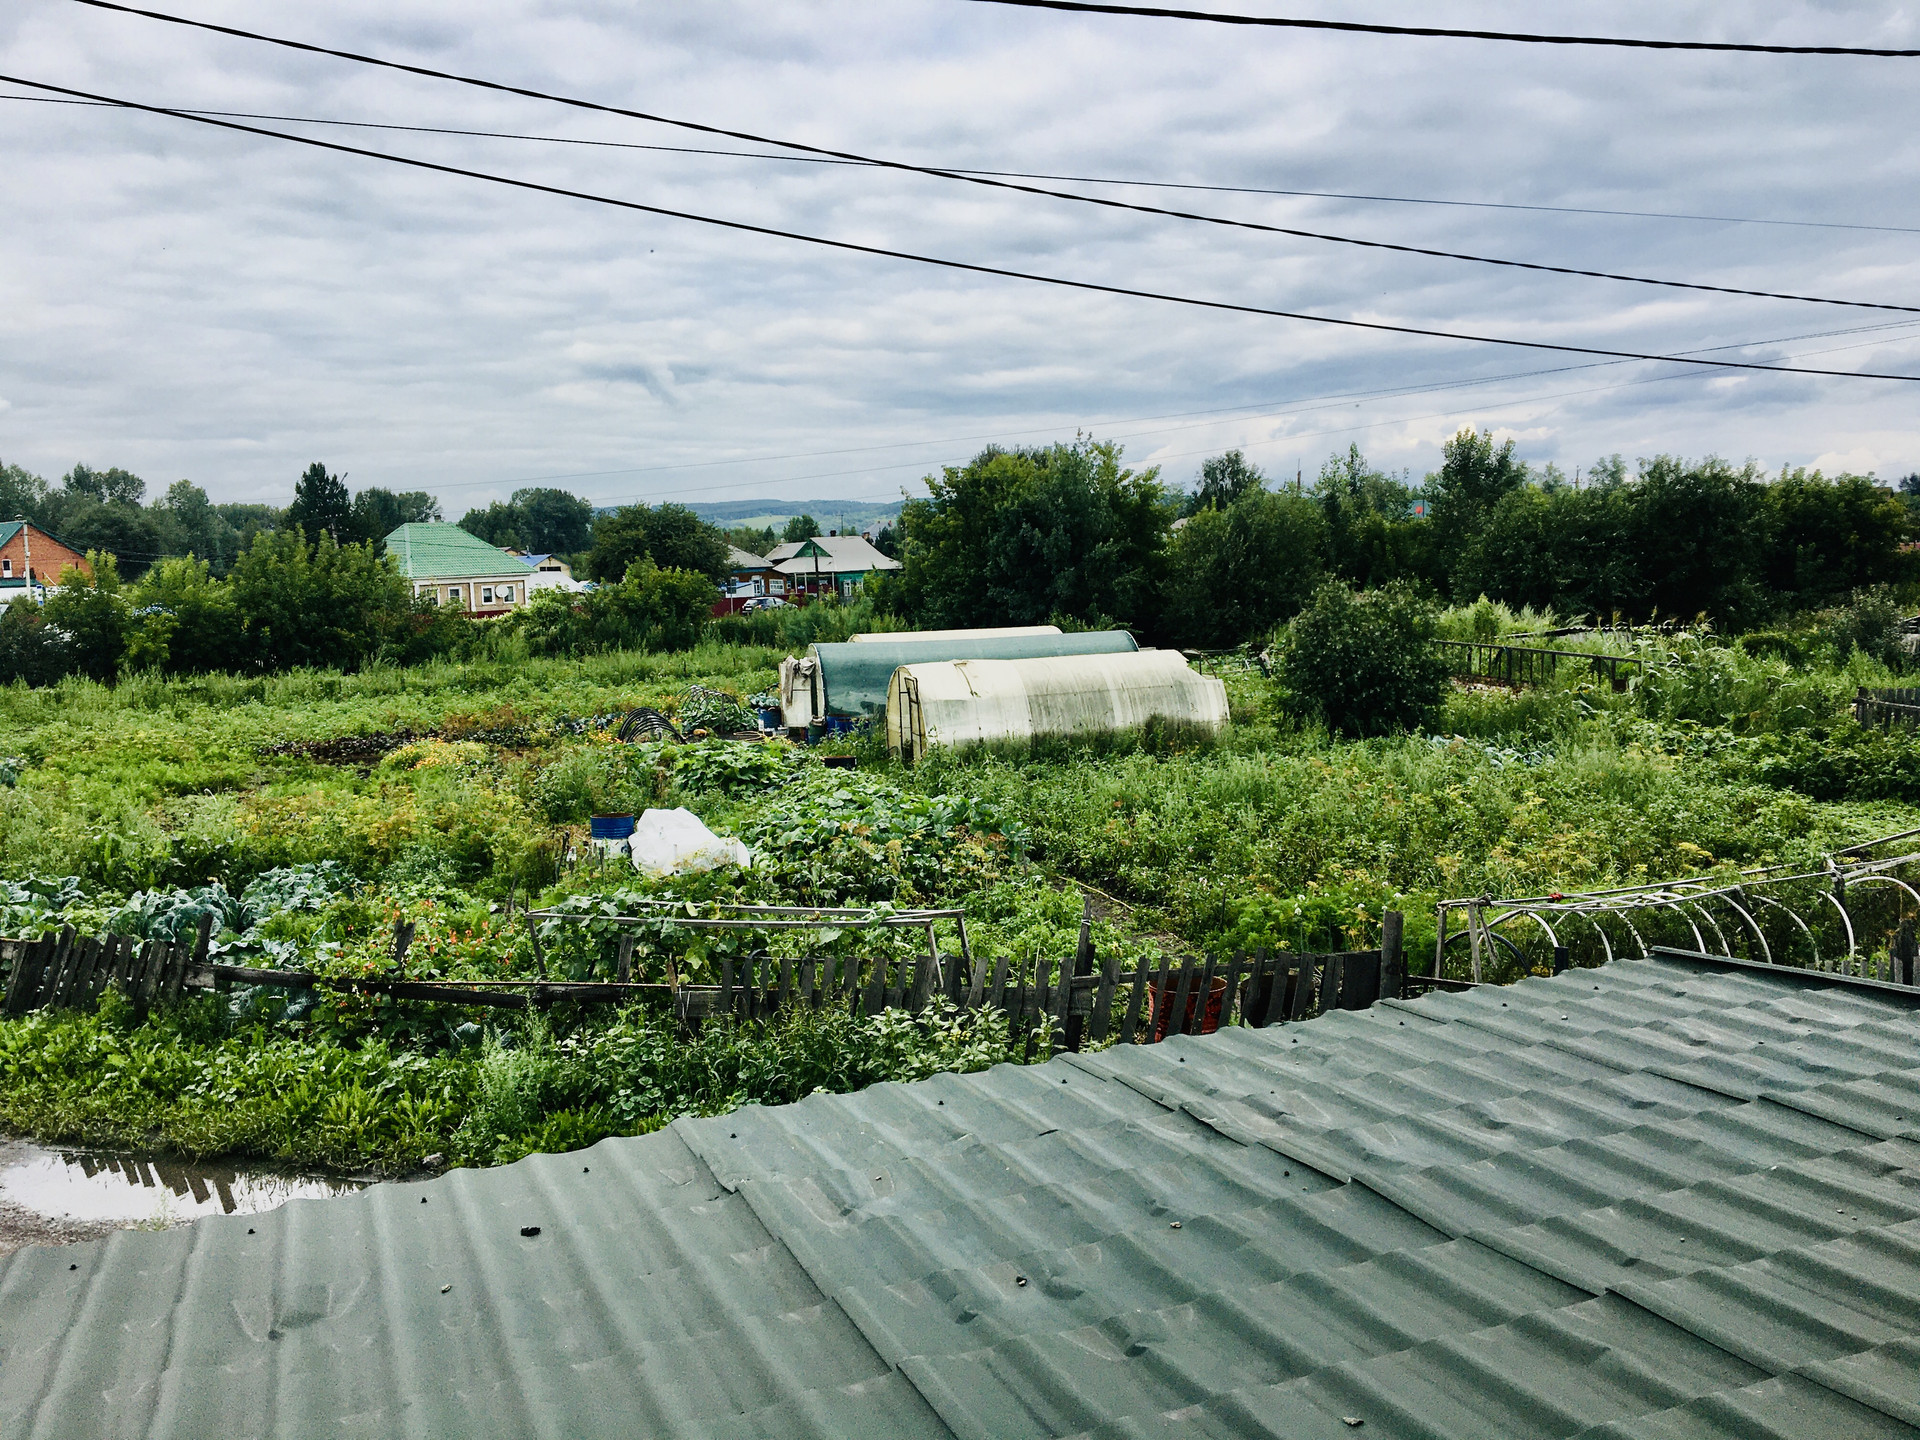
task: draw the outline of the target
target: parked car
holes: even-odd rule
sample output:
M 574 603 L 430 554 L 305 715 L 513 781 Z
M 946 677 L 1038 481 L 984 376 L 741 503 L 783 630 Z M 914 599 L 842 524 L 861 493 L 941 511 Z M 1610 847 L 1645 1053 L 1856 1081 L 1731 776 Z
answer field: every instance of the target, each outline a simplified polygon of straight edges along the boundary
M 778 597 L 766 596 L 757 596 L 746 601 L 741 608 L 741 613 L 748 613 L 763 610 L 782 608 L 789 608 L 788 602 Z

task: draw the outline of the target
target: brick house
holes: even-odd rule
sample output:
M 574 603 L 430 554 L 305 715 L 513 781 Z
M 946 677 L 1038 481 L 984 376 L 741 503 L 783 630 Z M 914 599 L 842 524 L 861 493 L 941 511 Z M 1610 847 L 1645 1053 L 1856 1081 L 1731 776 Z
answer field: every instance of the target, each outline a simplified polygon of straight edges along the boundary
M 64 570 L 71 568 L 91 578 L 92 570 L 84 555 L 34 525 L 17 521 L 0 524 L 0 596 L 11 598 L 12 592 L 25 592 L 30 577 L 37 586 L 57 585 Z

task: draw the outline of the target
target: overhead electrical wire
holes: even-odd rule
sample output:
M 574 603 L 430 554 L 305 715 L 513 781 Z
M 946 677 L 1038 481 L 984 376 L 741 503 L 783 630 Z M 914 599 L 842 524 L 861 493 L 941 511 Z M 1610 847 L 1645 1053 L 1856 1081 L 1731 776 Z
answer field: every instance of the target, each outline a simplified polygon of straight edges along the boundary
M 128 109 L 323 150 L 565 198 L 851 253 L 1118 297 L 1145 299 L 1218 312 L 1286 319 L 1356 330 L 1606 358 L 1684 365 L 1704 364 L 1718 369 L 1916 383 L 1920 375 L 1828 370 L 1729 360 L 1690 361 L 1673 355 L 1507 337 L 1292 311 L 1060 277 L 840 240 L 679 210 L 343 144 L 175 110 L 0 73 L 0 82 L 72 97 L 100 101 Z
M 1518 203 L 1170 181 L 1124 177 L 992 170 L 952 166 L 942 168 L 945 174 L 1202 192 L 1553 214 L 1909 234 L 1920 234 L 1920 226 L 1875 225 L 1858 223 Z M 348 120 L 174 106 L 183 114 L 475 138 L 500 139 L 581 147 L 734 158 L 852 168 L 888 168 L 871 161 L 798 154 L 784 154 L 473 129 Z M 0 95 L 0 99 L 40 104 L 117 109 L 105 102 L 64 99 L 48 96 Z
M 73 0 L 81 5 L 172 23 L 257 42 L 559 104 L 860 164 L 1120 211 L 1396 253 L 1663 288 L 1918 314 L 1920 307 L 1878 302 L 1856 301 L 1614 273 L 1380 241 L 1171 209 L 1106 197 L 1053 190 L 1008 179 L 857 154 L 535 90 L 135 7 L 112 0 Z M 161 107 L 139 107 L 211 123 L 209 114 Z
M 1243 423 L 1325 410 L 1353 399 L 1392 399 L 1406 395 L 1460 389 L 1614 366 L 1625 362 L 1609 361 L 1585 365 L 1556 367 L 1453 382 L 1438 382 L 1383 390 L 1305 397 L 1276 409 L 1271 404 L 1242 406 L 1219 412 L 1189 412 L 1133 419 L 1115 418 L 1092 423 L 1091 429 L 1149 423 L 1158 419 L 1185 419 L 1193 415 L 1216 414 L 1218 418 L 1200 424 L 1108 433 L 1111 439 L 1136 439 L 1146 435 L 1165 434 L 1217 424 Z M 920 468 L 927 462 L 912 458 L 881 465 L 718 484 L 702 483 L 697 489 L 683 484 L 634 492 L 624 498 L 627 502 L 656 501 L 761 487 L 766 488 Z M 854 449 L 798 453 L 793 455 L 736 457 L 729 460 L 658 466 L 661 471 L 677 471 L 728 464 L 774 463 L 781 460 L 864 453 L 913 445 L 944 445 L 1006 439 L 1025 434 L 1059 433 L 1060 425 L 1029 431 L 1002 431 Z M 1500 409 L 1706 375 L 1714 372 L 1701 368 L 1574 390 L 1513 396 L 1472 409 Z M 1371 421 L 1363 425 L 1287 434 L 1256 441 L 1238 442 L 1242 448 L 1281 444 L 1466 413 L 1466 406 L 1443 411 Z M 526 487 L 552 481 L 639 473 L 640 466 L 629 469 L 539 476 L 508 480 L 461 482 L 435 487 L 436 495 L 457 489 Z M 1734 346 L 1711 347 L 1722 350 L 1887 331 L 1915 329 L 1911 321 L 1747 342 Z M 1154 463 L 1215 452 L 1216 447 L 1159 456 Z M 1873 340 L 1805 353 L 1828 354 L 1879 342 Z M 1236 413 L 1255 409 L 1255 414 Z
M 974 0 L 979 3 L 1068 12 L 1199 21 L 1235 26 L 1339 32 L 1406 37 L 1463 39 L 1562 46 L 1590 46 L 1700 52 L 1884 58 L 1920 58 L 1920 49 L 1903 49 L 1822 45 L 1800 45 L 1652 39 L 1496 31 L 1448 27 L 1414 26 L 1237 14 L 1171 8 L 1094 3 L 1090 0 Z

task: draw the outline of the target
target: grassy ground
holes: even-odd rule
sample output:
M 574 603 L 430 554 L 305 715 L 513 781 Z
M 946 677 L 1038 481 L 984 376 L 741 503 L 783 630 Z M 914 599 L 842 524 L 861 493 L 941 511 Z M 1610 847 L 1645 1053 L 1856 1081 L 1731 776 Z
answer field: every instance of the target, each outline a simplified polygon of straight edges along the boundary
M 532 900 L 591 912 L 625 893 L 812 903 L 965 902 L 976 953 L 1062 956 L 1073 948 L 1083 883 L 1109 895 L 1095 941 L 1133 957 L 1161 945 L 1335 947 L 1373 943 L 1384 908 L 1406 912 L 1411 945 L 1429 944 L 1436 897 L 1596 886 L 1807 855 L 1920 823 L 1920 759 L 1906 742 L 1852 733 L 1841 711 L 1853 685 L 1886 678 L 1861 662 L 1809 672 L 1714 647 L 1618 693 L 1573 678 L 1544 692 L 1457 691 L 1433 734 L 1347 744 L 1277 722 L 1257 672 L 1229 674 L 1236 723 L 1217 742 L 1152 732 L 1083 745 L 951 756 L 905 771 L 863 743 L 857 772 L 724 744 L 625 746 L 586 721 L 644 703 L 672 710 L 694 683 L 745 697 L 773 683 L 776 651 L 711 645 L 682 655 L 428 666 L 413 670 L 0 690 L 0 751 L 18 777 L 0 809 L 0 931 L 22 933 L 58 924 L 171 934 L 212 908 L 224 953 L 244 961 L 361 973 L 381 966 L 394 919 L 417 922 L 410 973 L 449 978 L 530 974 L 530 942 L 511 912 Z M 651 1128 L 668 1117 L 1010 1059 L 1007 1037 L 982 1020 L 924 1025 L 801 1016 L 763 1033 L 718 1026 L 687 1043 L 645 1007 L 527 1022 L 436 1007 L 343 999 L 305 1007 L 263 987 L 141 1018 L 113 996 L 95 1013 L 0 1021 L 0 1129 L 52 1139 L 249 1155 L 342 1168 L 405 1167 L 434 1152 L 477 1164 Z M 760 854 L 754 870 L 647 888 L 631 873 L 568 864 L 589 813 L 683 803 Z M 722 951 L 669 931 L 641 949 L 642 971 L 710 975 Z M 601 940 L 553 935 L 548 959 L 572 974 L 605 962 Z M 315 743 L 399 733 L 413 743 L 318 752 Z M 814 936 L 808 944 L 871 948 L 864 936 Z

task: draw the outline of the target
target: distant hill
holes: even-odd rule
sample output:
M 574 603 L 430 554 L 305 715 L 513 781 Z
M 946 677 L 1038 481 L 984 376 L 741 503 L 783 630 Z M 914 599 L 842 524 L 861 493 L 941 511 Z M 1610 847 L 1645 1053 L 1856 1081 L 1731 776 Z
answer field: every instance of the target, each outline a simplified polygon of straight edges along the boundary
M 691 502 L 688 506 L 704 519 L 723 528 L 772 526 L 778 530 L 790 518 L 804 513 L 813 516 L 823 531 L 832 530 L 861 532 L 876 522 L 892 521 L 902 508 L 899 500 L 884 502 L 817 499 L 800 501 L 759 499 L 721 502 Z

